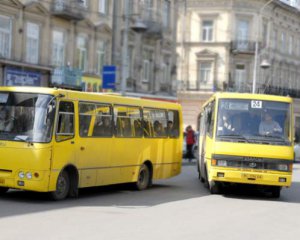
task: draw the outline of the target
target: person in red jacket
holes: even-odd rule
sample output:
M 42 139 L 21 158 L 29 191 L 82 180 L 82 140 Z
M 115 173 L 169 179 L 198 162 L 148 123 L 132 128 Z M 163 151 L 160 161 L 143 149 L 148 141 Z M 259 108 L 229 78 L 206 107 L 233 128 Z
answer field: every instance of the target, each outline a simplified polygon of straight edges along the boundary
M 187 150 L 186 155 L 185 157 L 189 159 L 189 162 L 191 162 L 194 157 L 193 152 L 193 147 L 196 142 L 195 137 L 195 133 L 191 126 L 190 125 L 186 127 L 186 144 Z

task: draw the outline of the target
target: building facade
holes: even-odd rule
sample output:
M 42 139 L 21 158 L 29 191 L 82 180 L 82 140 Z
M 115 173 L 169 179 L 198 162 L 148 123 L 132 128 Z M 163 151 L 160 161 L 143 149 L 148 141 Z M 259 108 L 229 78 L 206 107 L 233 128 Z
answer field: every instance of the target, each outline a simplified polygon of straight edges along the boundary
M 178 11 L 178 5 L 176 0 L 125 0 L 123 1 L 115 1 L 114 13 L 113 36 L 112 60 L 114 65 L 118 66 L 117 83 L 117 90 L 122 90 L 126 95 L 141 96 L 152 98 L 157 98 L 176 99 L 177 85 L 176 68 L 176 37 L 177 23 L 176 18 Z M 124 48 L 128 49 L 124 54 Z M 128 25 L 125 23 L 128 19 Z M 122 89 L 122 80 L 124 85 Z
M 85 84 L 84 88 L 89 91 L 101 91 L 101 84 L 102 66 L 111 63 L 112 29 L 112 20 L 113 2 L 102 0 L 97 1 L 85 0 L 42 0 L 38 1 L 24 0 L 4 0 L 0 4 L 0 85 L 7 85 L 40 86 L 47 86 L 51 85 L 51 79 L 62 81 L 71 77 L 76 77 Z
M 178 24 L 177 47 L 179 71 L 178 70 L 179 88 L 178 97 L 183 106 L 185 124 L 196 126 L 197 114 L 205 100 L 216 91 L 251 92 L 253 87 L 255 50 L 256 41 L 258 45 L 258 59 L 256 68 L 257 76 L 255 91 L 261 93 L 268 93 L 288 95 L 296 98 L 300 96 L 300 25 L 299 10 L 281 1 L 274 0 L 264 7 L 263 6 L 270 1 L 264 0 L 233 0 L 227 1 L 217 0 L 213 1 L 203 0 L 194 1 L 188 0 L 180 6 L 180 12 Z M 267 63 L 266 69 L 260 67 L 262 62 Z M 300 109 L 296 109 L 296 113 L 300 111 Z

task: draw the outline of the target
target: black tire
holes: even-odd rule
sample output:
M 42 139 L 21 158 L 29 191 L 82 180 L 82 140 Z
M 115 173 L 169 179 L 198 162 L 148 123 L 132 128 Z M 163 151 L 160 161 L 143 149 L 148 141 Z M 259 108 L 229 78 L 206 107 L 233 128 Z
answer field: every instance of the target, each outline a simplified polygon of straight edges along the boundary
M 277 186 L 275 186 L 271 188 L 271 193 L 273 198 L 279 198 L 280 196 L 281 191 L 281 187 Z
M 55 191 L 50 193 L 52 199 L 56 201 L 65 199 L 68 195 L 70 190 L 70 180 L 69 175 L 66 171 L 62 171 L 59 175 L 57 180 L 56 189 Z
M 0 187 L 0 195 L 2 195 L 6 193 L 9 189 L 10 188 L 4 187 Z
M 220 194 L 221 192 L 221 187 L 219 182 L 218 182 L 213 181 L 209 182 L 209 189 L 211 194 Z
M 205 182 L 205 178 L 203 177 L 201 173 L 201 169 L 199 164 L 199 160 L 197 160 L 197 164 L 198 174 L 198 178 L 200 181 L 200 182 L 204 183 Z
M 150 171 L 147 165 L 143 164 L 140 168 L 137 181 L 135 184 L 135 186 L 136 190 L 140 190 L 139 191 L 147 189 L 147 188 L 151 183 L 151 176 Z

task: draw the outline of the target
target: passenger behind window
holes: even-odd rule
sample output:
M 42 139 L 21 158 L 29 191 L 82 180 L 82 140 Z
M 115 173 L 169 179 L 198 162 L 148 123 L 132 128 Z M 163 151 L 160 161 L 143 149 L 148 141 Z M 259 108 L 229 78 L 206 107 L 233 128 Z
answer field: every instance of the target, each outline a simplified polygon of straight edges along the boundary
M 13 126 L 13 122 L 14 118 L 11 116 L 9 111 L 5 106 L 1 105 L 0 108 L 0 131 L 4 131 L 9 132 L 12 130 Z
M 93 135 L 94 136 L 110 136 L 112 135 L 112 131 L 111 120 L 109 116 L 106 116 L 102 117 L 101 121 L 96 124 L 94 128 Z
M 178 129 L 177 130 L 173 123 L 174 122 L 169 120 L 167 126 L 166 132 L 168 133 L 168 136 L 173 137 L 177 137 L 179 132 Z
M 144 120 L 142 121 L 143 125 L 143 132 L 145 137 L 150 137 L 150 134 L 151 130 L 150 132 L 151 127 L 150 129 L 150 125 L 149 121 Z
M 135 133 L 135 137 L 141 137 L 143 136 L 143 132 L 142 123 L 140 120 L 134 120 L 134 127 Z
M 158 121 L 156 120 L 154 123 L 154 136 L 156 137 L 165 136 L 165 135 L 162 124 Z

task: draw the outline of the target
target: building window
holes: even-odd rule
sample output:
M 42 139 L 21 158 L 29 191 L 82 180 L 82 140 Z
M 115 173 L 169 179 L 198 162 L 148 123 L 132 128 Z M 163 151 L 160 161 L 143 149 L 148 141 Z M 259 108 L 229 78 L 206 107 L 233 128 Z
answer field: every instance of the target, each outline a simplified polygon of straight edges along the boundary
M 199 64 L 199 68 L 198 81 L 201 83 L 207 84 L 212 82 L 212 63 L 210 62 L 200 62 Z
M 170 26 L 170 1 L 168 0 L 164 0 L 163 3 L 163 25 L 165 28 L 169 28 Z
M 108 4 L 107 0 L 99 0 L 99 4 L 98 9 L 99 13 L 104 14 L 106 15 L 108 12 Z
M 146 14 L 145 15 L 145 16 L 147 20 L 151 20 L 153 16 L 152 15 L 154 4 L 153 5 L 153 0 L 144 0 L 144 10 Z
M 238 49 L 244 50 L 248 49 L 249 39 L 249 21 L 245 20 L 238 20 L 237 29 L 237 35 Z
M 143 64 L 143 81 L 145 82 L 149 82 L 150 80 L 150 61 L 146 59 L 144 59 Z
M 293 46 L 294 44 L 294 40 L 293 36 L 289 36 L 289 40 L 288 49 L 289 47 L 288 51 L 291 56 L 293 53 L 293 48 L 294 50 Z
M 265 22 L 263 24 L 263 34 L 262 32 L 263 36 L 263 46 L 266 47 L 268 43 L 268 24 L 269 23 Z
M 213 41 L 213 21 L 211 20 L 205 20 L 203 21 L 202 22 L 202 41 L 209 42 Z
M 39 25 L 34 23 L 27 23 L 26 40 L 26 61 L 30 63 L 36 64 L 38 63 L 39 55 Z
M 241 64 L 237 64 L 235 70 L 235 86 L 237 91 L 242 91 L 246 82 L 246 74 L 245 65 Z
M 166 83 L 170 82 L 171 71 L 170 64 L 168 63 L 164 63 L 162 67 L 162 83 Z
M 11 52 L 11 43 L 12 39 L 11 26 L 11 19 L 7 17 L 1 16 L 0 17 L 0 57 L 10 58 Z
M 96 51 L 97 59 L 97 72 L 100 76 L 102 73 L 103 67 L 105 63 L 106 54 L 105 53 L 106 45 L 107 45 L 105 41 L 101 40 L 99 42 L 98 40 L 97 47 L 97 53 Z
M 134 7 L 135 3 L 134 5 L 134 0 L 128 0 L 128 14 L 134 14 Z
M 64 65 L 65 53 L 65 45 L 64 32 L 55 30 L 52 33 L 52 64 L 55 66 L 62 66 Z
M 280 38 L 281 42 L 281 49 L 282 53 L 285 53 L 286 47 L 286 36 L 285 32 L 282 32 L 281 35 L 281 40 Z
M 134 58 L 133 54 L 134 48 L 133 46 L 129 46 L 128 49 L 128 75 L 129 77 L 133 77 L 133 59 L 134 61 L 133 57 Z
M 87 0 L 80 0 L 78 1 L 83 7 L 87 7 Z
M 152 62 L 153 56 L 153 52 L 149 50 L 144 50 L 143 59 L 144 57 L 143 64 L 143 82 L 150 82 L 152 80 L 153 74 L 153 60 Z
M 278 32 L 275 28 L 273 31 L 273 48 L 276 49 L 277 49 L 278 43 L 277 45 L 278 39 Z
M 87 70 L 87 38 L 84 36 L 78 36 L 77 39 L 77 67 L 82 70 L 85 71 Z

